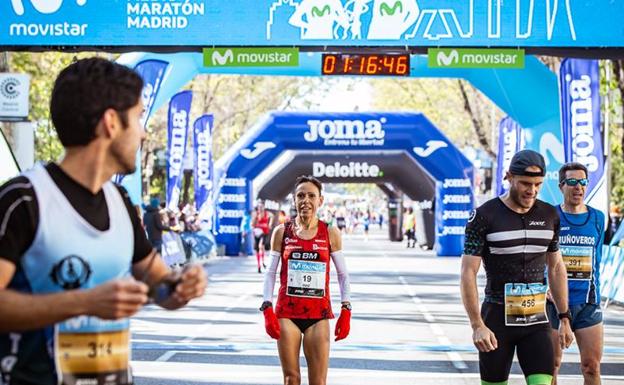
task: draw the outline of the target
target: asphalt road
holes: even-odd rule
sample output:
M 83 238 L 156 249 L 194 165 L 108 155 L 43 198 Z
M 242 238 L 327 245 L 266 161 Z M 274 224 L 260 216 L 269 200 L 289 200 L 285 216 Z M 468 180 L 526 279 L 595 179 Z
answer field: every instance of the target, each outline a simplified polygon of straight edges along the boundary
M 345 341 L 332 342 L 328 385 L 419 384 L 479 384 L 477 352 L 471 341 L 471 330 L 461 303 L 459 291 L 460 258 L 438 258 L 431 252 L 405 248 L 405 244 L 390 243 L 385 233 L 376 231 L 367 242 L 360 234 L 345 236 L 344 248 L 351 277 L 353 312 L 351 334 Z M 132 320 L 133 342 L 133 366 L 136 384 L 204 384 L 209 385 L 282 384 L 282 376 L 275 342 L 265 334 L 262 314 L 257 309 L 262 301 L 262 275 L 257 273 L 254 258 L 224 258 L 211 259 L 205 266 L 210 280 L 206 296 L 192 302 L 184 309 L 173 312 L 151 306 L 146 308 Z M 624 384 L 624 310 L 612 304 L 605 312 L 605 353 L 602 363 L 603 385 Z M 573 345 L 564 355 L 564 362 L 559 380 L 562 385 L 582 384 L 577 347 Z M 516 362 L 512 369 L 510 384 L 526 384 Z M 335 311 L 338 312 L 339 292 L 333 273 L 331 290 Z M 301 358 L 303 383 L 307 384 L 305 361 Z M 481 293 L 485 278 L 480 276 Z M 336 321 L 331 321 L 332 332 Z

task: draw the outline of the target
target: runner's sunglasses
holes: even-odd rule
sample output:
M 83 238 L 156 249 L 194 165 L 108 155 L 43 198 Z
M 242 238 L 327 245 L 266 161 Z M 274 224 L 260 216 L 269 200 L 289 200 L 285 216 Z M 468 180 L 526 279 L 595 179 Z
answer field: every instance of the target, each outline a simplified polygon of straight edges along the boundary
M 565 184 L 564 183 L 568 186 L 575 186 L 578 184 L 580 184 L 582 186 L 587 186 L 588 184 L 588 179 L 586 178 L 577 179 L 575 178 L 567 178 L 562 181 L 561 184 Z

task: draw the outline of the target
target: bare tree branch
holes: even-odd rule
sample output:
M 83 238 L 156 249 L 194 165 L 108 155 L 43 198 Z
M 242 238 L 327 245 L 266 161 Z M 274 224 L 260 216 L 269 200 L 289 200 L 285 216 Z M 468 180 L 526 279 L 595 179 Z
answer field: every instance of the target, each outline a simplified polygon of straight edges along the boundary
M 462 80 L 458 80 L 458 83 L 461 94 L 464 101 L 464 109 L 470 117 L 476 134 L 479 142 L 487 153 L 495 159 L 496 155 L 492 150 L 490 145 L 486 134 L 479 119 L 473 110 Z

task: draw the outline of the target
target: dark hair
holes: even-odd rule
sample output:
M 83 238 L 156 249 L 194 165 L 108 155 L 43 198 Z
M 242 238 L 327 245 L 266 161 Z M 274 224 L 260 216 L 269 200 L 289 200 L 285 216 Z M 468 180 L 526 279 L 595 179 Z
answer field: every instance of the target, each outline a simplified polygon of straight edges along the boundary
M 319 192 L 319 195 L 323 194 L 322 193 L 322 185 L 320 181 L 316 178 L 310 175 L 304 175 L 297 177 L 294 187 L 295 191 L 299 185 L 305 183 L 309 183 L 307 182 L 314 184 L 317 188 Z
M 567 162 L 569 163 L 566 163 L 560 168 L 559 173 L 559 184 L 563 183 L 566 178 L 566 173 L 567 171 L 578 170 L 584 171 L 586 179 L 588 176 L 588 172 L 587 168 L 583 164 L 576 162 Z
M 52 121 L 62 144 L 66 147 L 86 145 L 95 138 L 95 129 L 102 116 L 107 109 L 111 108 L 117 111 L 124 127 L 128 127 L 127 110 L 138 103 L 142 93 L 143 81 L 137 73 L 125 66 L 100 58 L 89 58 L 76 61 L 61 71 L 55 82 L 51 97 L 50 108 Z

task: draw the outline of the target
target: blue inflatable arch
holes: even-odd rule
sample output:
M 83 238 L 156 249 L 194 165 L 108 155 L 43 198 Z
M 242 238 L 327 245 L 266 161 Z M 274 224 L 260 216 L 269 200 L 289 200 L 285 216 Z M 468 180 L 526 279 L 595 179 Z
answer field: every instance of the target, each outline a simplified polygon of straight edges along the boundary
M 551 203 L 558 202 L 560 195 L 557 184 L 557 172 L 564 161 L 564 156 L 560 123 L 560 111 L 557 76 L 534 56 L 526 56 L 524 69 L 428 69 L 427 57 L 422 55 L 411 55 L 411 77 L 462 78 L 470 82 L 498 106 L 523 127 L 525 135 L 525 148 L 536 150 L 545 156 L 547 164 L 547 175 L 539 198 Z M 165 54 L 139 53 L 123 54 L 118 61 L 132 67 L 144 60 L 153 59 L 161 60 L 169 63 L 166 74 L 154 103 L 153 112 L 164 104 L 186 84 L 198 74 L 204 73 L 219 74 L 238 74 L 279 76 L 321 76 L 321 53 L 300 53 L 299 67 L 203 67 L 203 56 L 199 53 L 185 53 Z
M 436 182 L 435 214 L 436 218 L 436 253 L 441 256 L 458 256 L 462 254 L 464 226 L 474 205 L 474 198 L 472 194 L 472 184 L 474 173 L 473 164 L 421 113 L 318 113 L 272 112 L 235 144 L 216 164 L 216 179 L 221 187 L 217 200 L 219 202 L 218 242 L 226 245 L 226 255 L 238 255 L 240 242 L 239 237 L 240 222 L 243 211 L 250 209 L 255 195 L 252 187 L 254 179 L 267 168 L 285 151 L 370 152 L 401 151 L 407 154 L 427 172 Z M 408 183 L 421 183 L 417 178 L 410 180 L 410 175 L 404 175 Z M 344 173 L 356 172 L 348 169 Z

